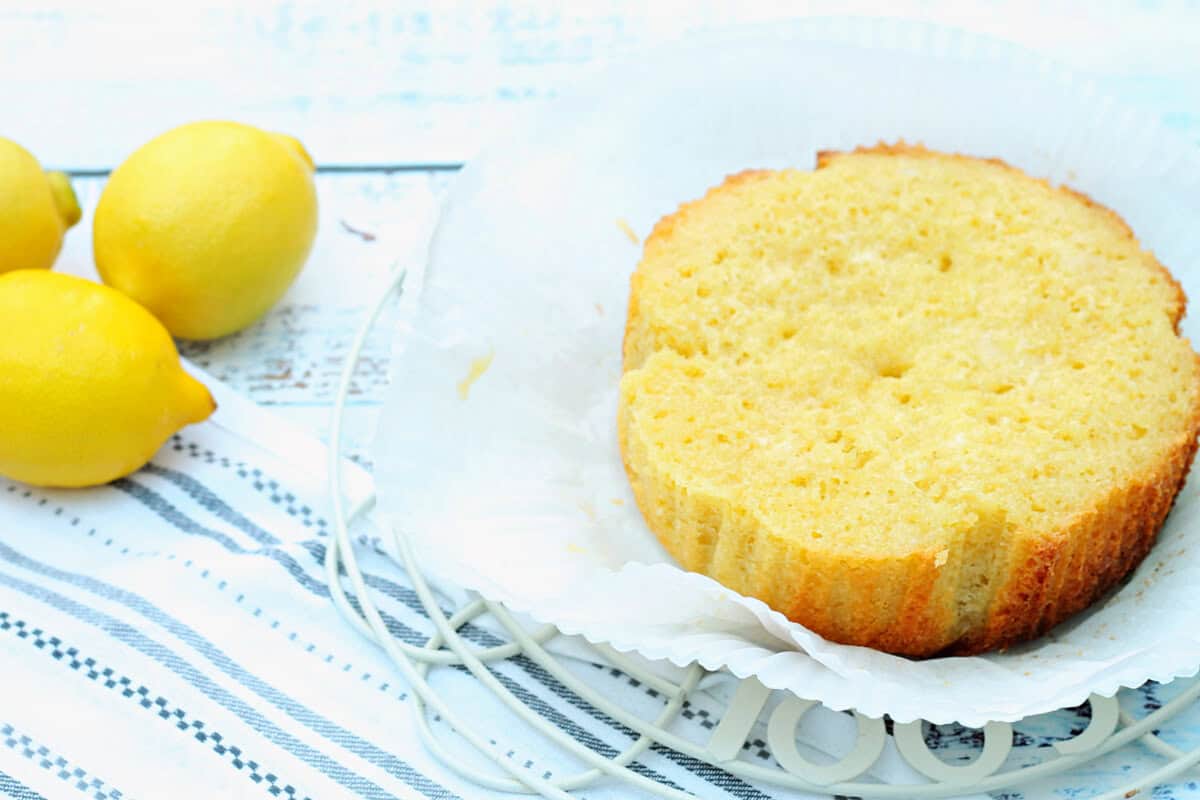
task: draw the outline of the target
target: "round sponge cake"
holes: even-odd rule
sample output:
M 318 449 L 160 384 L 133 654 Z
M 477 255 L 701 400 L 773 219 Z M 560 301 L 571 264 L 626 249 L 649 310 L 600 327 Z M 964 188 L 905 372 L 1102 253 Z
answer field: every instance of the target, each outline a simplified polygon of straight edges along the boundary
M 736 176 L 657 223 L 632 280 L 619 408 L 620 445 L 636 499 L 650 528 L 679 563 L 765 603 L 829 639 L 915 657 L 983 652 L 1036 636 L 1094 601 L 1145 557 L 1188 471 L 1200 426 L 1200 365 L 1177 327 L 1186 303 L 1180 287 L 1116 214 L 1067 189 L 1049 185 L 1002 163 L 900 145 L 821 154 L 816 171 L 751 171 Z

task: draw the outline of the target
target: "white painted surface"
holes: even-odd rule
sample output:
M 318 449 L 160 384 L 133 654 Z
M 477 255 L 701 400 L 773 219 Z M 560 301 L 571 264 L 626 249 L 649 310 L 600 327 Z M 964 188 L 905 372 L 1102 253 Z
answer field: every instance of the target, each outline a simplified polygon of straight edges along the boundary
M 154 1 L 36 0 L 0 5 L 0 114 L 5 135 L 30 144 L 48 164 L 93 168 L 110 167 L 152 134 L 192 118 L 229 116 L 299 135 L 321 163 L 456 161 L 469 157 L 494 128 L 523 104 L 543 98 L 590 66 L 654 43 L 733 24 L 779 24 L 791 17 L 842 13 L 923 19 L 1003 37 L 1046 52 L 1088 74 L 1107 79 L 1113 91 L 1200 139 L 1200 6 L 1193 0 L 1122 2 L 896 0 L 705 2 L 689 0 L 557 2 L 546 0 L 340 0 L 160 2 Z

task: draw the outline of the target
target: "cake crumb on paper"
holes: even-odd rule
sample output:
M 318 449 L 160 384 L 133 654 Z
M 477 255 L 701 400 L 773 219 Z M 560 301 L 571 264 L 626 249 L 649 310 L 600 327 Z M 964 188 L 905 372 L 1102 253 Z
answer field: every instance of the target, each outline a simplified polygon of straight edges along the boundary
M 472 386 L 489 368 L 494 356 L 494 352 L 491 352 L 484 356 L 474 359 L 471 363 L 467 375 L 457 385 L 457 389 L 460 400 L 467 401 Z
M 575 554 L 583 554 L 587 552 L 586 549 L 572 542 L 567 544 L 566 548 L 568 552 Z
M 625 506 L 625 501 L 620 498 L 611 498 L 610 502 L 615 506 Z
M 637 234 L 627 221 L 623 218 L 618 218 L 616 221 L 617 225 L 625 234 L 632 243 L 636 245 L 640 244 L 640 239 Z

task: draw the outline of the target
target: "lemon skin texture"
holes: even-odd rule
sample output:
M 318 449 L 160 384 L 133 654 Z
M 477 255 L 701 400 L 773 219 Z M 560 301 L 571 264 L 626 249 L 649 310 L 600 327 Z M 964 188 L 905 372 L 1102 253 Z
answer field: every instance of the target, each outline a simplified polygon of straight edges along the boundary
M 281 298 L 306 261 L 317 230 L 317 202 L 312 161 L 298 140 L 234 122 L 210 121 L 187 124 L 163 134 L 138 149 L 113 173 L 101 196 L 95 216 L 93 242 L 96 265 L 103 281 L 133 298 L 161 320 L 175 337 L 206 340 L 228 335 L 255 322 Z
M 67 176 L 60 172 L 45 172 L 32 154 L 13 141 L 0 137 L 0 273 L 22 269 L 49 269 L 59 254 L 66 231 L 80 219 L 81 212 Z
M 183 370 L 173 340 L 159 321 L 122 293 L 81 278 L 43 270 L 19 270 L 0 275 L 0 319 L 5 320 L 5 335 L 0 338 L 0 475 L 37 486 L 79 487 L 103 484 L 139 469 L 179 427 L 206 419 L 216 407 L 207 389 Z

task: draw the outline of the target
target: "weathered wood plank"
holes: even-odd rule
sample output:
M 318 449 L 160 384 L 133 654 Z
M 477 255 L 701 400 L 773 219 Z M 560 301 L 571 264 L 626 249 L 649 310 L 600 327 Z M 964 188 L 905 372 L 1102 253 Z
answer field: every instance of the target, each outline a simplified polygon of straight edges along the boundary
M 866 0 L 721 4 L 666 0 L 648 4 L 609 0 L 572 4 L 542 0 L 484 0 L 450 4 L 427 0 L 305 0 L 244 3 L 225 0 L 180 4 L 155 2 L 95 3 L 84 0 L 44 0 L 40 3 L 0 5 L 0 133 L 25 143 L 49 164 L 90 169 L 110 167 L 154 133 L 187 120 L 230 116 L 300 136 L 321 163 L 455 162 L 470 157 L 493 129 L 523 106 L 549 96 L 591 64 L 623 56 L 638 47 L 732 24 L 772 23 L 803 14 L 877 14 L 935 21 L 1007 38 L 1046 52 L 1090 74 L 1114 80 L 1107 85 L 1127 102 L 1144 107 L 1200 142 L 1200 8 L 1189 0 L 1103 4 L 1011 2 L 904 0 L 883 4 Z

